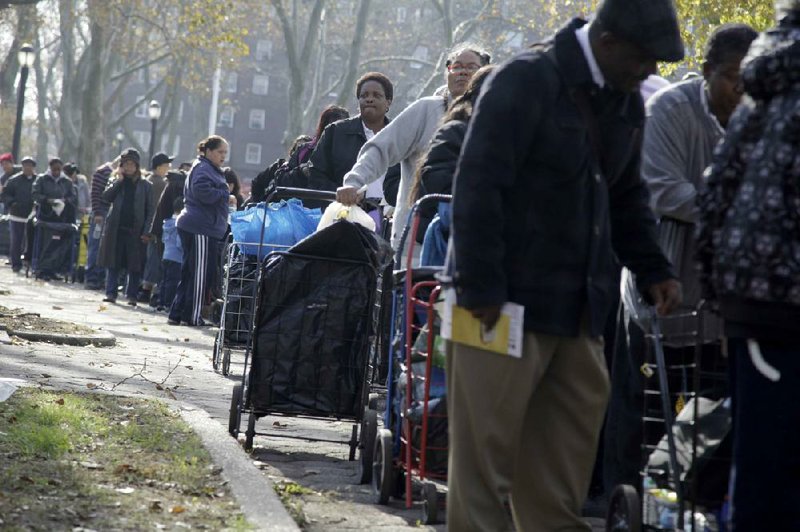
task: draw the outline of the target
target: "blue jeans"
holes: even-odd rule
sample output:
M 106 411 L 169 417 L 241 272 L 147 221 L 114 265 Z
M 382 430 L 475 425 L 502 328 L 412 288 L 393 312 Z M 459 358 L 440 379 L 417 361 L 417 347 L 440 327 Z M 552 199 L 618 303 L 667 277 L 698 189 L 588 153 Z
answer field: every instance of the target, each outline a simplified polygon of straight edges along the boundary
M 178 285 L 181 279 L 181 263 L 169 260 L 163 260 L 162 264 L 163 268 L 163 277 L 159 295 L 160 301 L 160 306 L 168 308 L 171 307 L 176 295 Z
M 94 219 L 94 215 L 90 215 L 90 224 L 88 237 L 87 256 L 87 262 L 85 275 L 86 285 L 102 285 L 105 275 L 105 268 L 98 267 L 97 260 L 101 238 L 95 238 L 95 229 L 96 225 Z

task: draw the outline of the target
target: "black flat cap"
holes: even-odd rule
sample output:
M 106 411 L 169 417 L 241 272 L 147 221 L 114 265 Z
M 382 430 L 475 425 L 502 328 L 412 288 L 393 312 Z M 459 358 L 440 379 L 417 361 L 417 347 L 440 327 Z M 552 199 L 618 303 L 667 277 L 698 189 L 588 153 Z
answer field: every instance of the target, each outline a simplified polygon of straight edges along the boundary
M 129 148 L 125 150 L 120 154 L 120 161 L 123 162 L 127 160 L 131 160 L 140 166 L 140 154 L 135 148 Z
M 595 15 L 606 30 L 642 48 L 655 60 L 668 62 L 678 62 L 684 58 L 684 47 L 681 39 L 676 10 L 673 0 L 603 0 Z
M 163 164 L 170 163 L 174 160 L 174 157 L 171 157 L 166 154 L 162 152 L 156 154 L 151 161 L 151 168 L 154 169 Z

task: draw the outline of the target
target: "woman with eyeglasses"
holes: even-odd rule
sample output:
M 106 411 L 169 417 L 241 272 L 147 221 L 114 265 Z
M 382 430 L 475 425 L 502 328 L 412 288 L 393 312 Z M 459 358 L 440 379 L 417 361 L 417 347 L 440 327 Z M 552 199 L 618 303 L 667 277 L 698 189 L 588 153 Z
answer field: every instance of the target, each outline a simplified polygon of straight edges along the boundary
M 395 205 L 396 209 L 392 233 L 392 245 L 396 250 L 399 246 L 401 236 L 406 224 L 409 211 L 408 198 L 419 158 L 427 149 L 429 143 L 451 101 L 464 93 L 471 77 L 478 69 L 490 62 L 490 55 L 481 48 L 471 45 L 460 45 L 452 50 L 446 62 L 447 94 L 422 98 L 413 103 L 363 146 L 353 167 L 344 177 L 343 184 L 337 191 L 337 199 L 344 204 L 353 204 L 358 201 L 361 188 L 380 179 L 390 166 L 400 163 L 400 177 Z

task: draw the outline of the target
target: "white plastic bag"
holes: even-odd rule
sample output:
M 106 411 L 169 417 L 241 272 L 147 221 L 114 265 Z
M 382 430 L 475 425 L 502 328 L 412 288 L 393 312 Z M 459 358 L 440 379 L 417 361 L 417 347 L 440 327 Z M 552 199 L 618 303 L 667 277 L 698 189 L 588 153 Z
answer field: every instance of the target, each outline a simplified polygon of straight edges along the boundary
M 350 206 L 346 206 L 338 202 L 333 202 L 326 208 L 318 225 L 317 232 L 331 225 L 337 221 L 343 219 L 361 225 L 371 231 L 375 231 L 376 227 L 375 221 L 362 209 L 356 205 Z

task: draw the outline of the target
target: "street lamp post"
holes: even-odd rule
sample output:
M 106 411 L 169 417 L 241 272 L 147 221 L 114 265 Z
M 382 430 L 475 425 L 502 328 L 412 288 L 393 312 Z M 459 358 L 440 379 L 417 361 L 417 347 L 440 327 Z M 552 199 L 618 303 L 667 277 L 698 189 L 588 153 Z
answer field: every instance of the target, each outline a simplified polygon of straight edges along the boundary
M 155 154 L 155 150 L 156 142 L 155 142 L 157 122 L 161 115 L 161 107 L 158 101 L 152 99 L 148 108 L 148 114 L 151 121 L 151 131 L 149 151 L 150 160 Z
M 114 148 L 112 156 L 115 157 L 121 152 L 122 144 L 123 139 L 124 141 L 124 133 L 120 128 L 115 135 L 115 139 Z
M 19 158 L 19 154 L 21 138 L 21 133 L 23 121 L 23 113 L 25 92 L 26 84 L 30 68 L 33 64 L 35 57 L 35 52 L 33 47 L 29 44 L 23 44 L 18 53 L 19 62 L 21 66 L 18 90 L 18 97 L 16 119 L 13 137 L 12 154 L 16 162 Z

